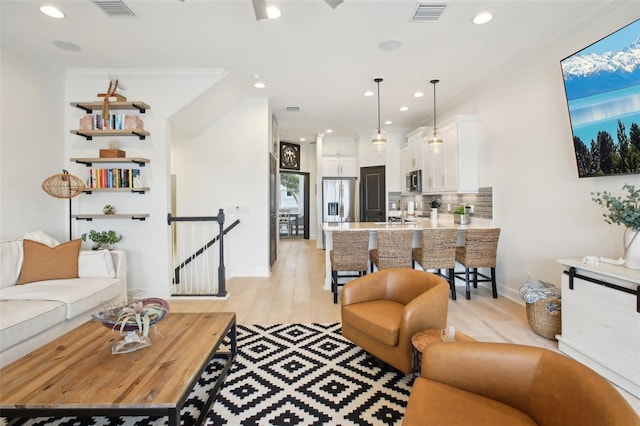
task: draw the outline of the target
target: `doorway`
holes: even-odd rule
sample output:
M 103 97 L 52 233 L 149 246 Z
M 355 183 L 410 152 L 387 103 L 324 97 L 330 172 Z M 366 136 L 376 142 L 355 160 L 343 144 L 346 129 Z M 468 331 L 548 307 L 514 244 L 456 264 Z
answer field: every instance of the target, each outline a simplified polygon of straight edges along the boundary
M 270 233 L 269 248 L 270 266 L 273 265 L 277 258 L 277 230 L 278 226 L 277 209 L 278 194 L 277 189 L 277 161 L 273 154 L 269 154 L 269 192 L 270 190 L 269 199 L 269 223 Z
M 386 191 L 385 166 L 373 166 L 371 167 L 360 167 L 360 197 L 361 201 L 360 206 L 360 222 L 386 222 Z
M 280 172 L 280 176 L 278 222 L 278 232 L 280 238 L 290 238 L 309 239 L 310 196 L 310 173 L 306 172 Z

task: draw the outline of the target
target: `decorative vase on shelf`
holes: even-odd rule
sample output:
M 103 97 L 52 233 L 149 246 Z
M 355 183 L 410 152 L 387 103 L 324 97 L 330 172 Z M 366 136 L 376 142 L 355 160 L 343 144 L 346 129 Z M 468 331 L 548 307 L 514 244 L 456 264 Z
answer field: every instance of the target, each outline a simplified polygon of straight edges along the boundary
M 438 226 L 438 209 L 436 208 L 431 208 L 431 213 L 430 217 L 431 227 L 433 228 L 437 228 Z
M 635 230 L 631 228 L 626 228 L 624 236 L 625 258 L 624 266 L 628 268 L 633 269 L 640 270 L 640 231 Z

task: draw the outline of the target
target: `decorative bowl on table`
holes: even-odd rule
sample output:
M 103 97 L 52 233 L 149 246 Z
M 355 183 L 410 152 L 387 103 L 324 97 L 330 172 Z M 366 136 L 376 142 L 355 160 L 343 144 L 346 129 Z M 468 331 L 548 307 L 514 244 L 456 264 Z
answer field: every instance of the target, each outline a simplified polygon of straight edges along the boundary
M 102 311 L 93 313 L 92 318 L 100 322 L 105 326 L 113 330 L 119 330 L 124 339 L 115 343 L 111 350 L 113 354 L 125 353 L 137 350 L 151 345 L 151 341 L 148 335 L 151 327 L 155 328 L 157 324 L 169 314 L 169 304 L 164 299 L 156 298 L 145 298 L 126 304 L 107 308 Z M 161 335 L 156 329 L 155 334 Z

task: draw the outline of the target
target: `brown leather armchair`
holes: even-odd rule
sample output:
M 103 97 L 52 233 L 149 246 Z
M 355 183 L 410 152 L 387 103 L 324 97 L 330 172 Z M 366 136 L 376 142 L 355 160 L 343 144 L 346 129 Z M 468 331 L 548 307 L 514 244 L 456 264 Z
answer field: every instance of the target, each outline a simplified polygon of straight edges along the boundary
M 605 379 L 584 365 L 559 353 L 536 347 L 499 343 L 474 343 L 439 343 L 428 346 L 423 355 L 421 377 L 417 378 L 413 386 L 403 422 L 403 426 L 420 425 L 507 425 L 511 426 L 526 425 L 559 426 L 575 425 L 586 426 L 640 426 L 640 418 L 618 391 Z
M 446 326 L 447 318 L 449 285 L 445 280 L 431 273 L 409 269 L 388 269 L 357 278 L 345 285 L 342 294 L 342 334 L 354 343 L 381 360 L 405 373 L 410 373 L 412 364 L 412 349 L 411 338 L 416 332 L 430 328 L 441 329 Z

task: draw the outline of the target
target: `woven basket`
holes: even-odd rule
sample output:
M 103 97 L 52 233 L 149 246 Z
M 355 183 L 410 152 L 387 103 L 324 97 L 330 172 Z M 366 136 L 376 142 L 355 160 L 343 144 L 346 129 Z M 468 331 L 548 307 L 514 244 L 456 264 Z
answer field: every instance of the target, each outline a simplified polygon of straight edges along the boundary
M 552 314 L 547 311 L 547 304 L 551 302 L 561 303 L 560 298 L 545 298 L 532 303 L 526 303 L 526 312 L 528 321 L 534 332 L 546 338 L 556 340 L 555 336 L 561 333 L 561 311 L 557 311 Z

